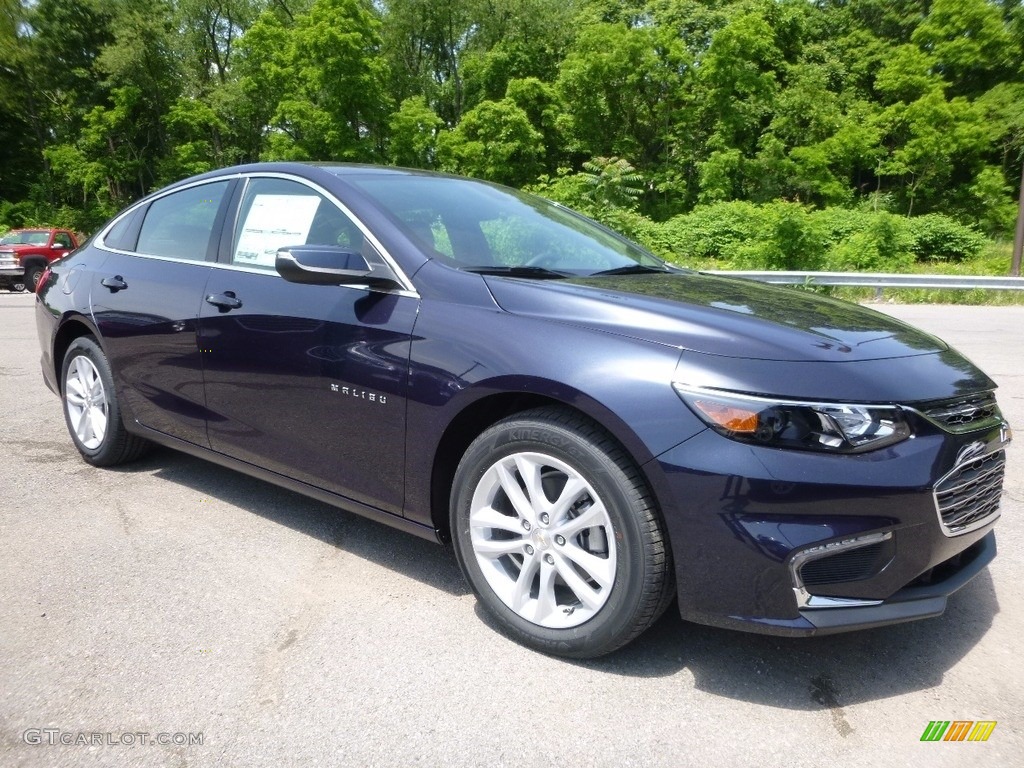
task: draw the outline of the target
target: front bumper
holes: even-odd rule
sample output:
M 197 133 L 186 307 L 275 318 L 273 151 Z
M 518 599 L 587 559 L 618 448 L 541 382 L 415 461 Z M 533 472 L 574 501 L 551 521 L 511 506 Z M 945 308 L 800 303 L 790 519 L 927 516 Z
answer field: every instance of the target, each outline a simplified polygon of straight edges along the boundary
M 0 251 L 0 280 L 7 282 L 13 281 L 24 276 L 25 270 L 19 259 L 15 253 L 8 251 Z
M 685 620 L 766 634 L 803 636 L 860 629 L 941 615 L 948 597 L 976 576 L 995 556 L 995 511 L 960 535 L 951 535 L 941 527 L 933 489 L 937 482 L 963 463 L 967 447 L 971 456 L 1000 454 L 1008 440 L 1006 431 L 997 427 L 958 435 L 923 426 L 913 439 L 870 453 L 842 456 L 744 445 L 707 430 L 657 458 L 659 493 L 675 559 L 680 611 Z M 803 585 L 804 564 L 816 559 L 827 566 L 816 570 L 814 584 Z

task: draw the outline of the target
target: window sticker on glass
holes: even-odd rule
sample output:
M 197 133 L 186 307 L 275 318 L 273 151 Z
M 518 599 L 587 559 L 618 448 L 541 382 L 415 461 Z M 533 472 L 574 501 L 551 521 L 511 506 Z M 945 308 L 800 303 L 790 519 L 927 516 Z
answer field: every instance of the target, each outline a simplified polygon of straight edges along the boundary
M 283 247 L 305 244 L 320 201 L 318 196 L 279 195 L 261 194 L 254 197 L 240 234 L 233 261 L 237 264 L 274 268 L 277 250 Z

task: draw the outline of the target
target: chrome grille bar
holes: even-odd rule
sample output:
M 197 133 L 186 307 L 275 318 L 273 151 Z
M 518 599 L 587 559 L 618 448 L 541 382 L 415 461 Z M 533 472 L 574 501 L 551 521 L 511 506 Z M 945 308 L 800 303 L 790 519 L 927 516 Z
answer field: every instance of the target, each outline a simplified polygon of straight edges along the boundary
M 934 496 L 939 519 L 944 533 L 948 536 L 963 534 L 987 524 L 998 515 L 1006 463 L 1004 451 L 997 451 L 959 465 L 939 481 L 934 488 Z

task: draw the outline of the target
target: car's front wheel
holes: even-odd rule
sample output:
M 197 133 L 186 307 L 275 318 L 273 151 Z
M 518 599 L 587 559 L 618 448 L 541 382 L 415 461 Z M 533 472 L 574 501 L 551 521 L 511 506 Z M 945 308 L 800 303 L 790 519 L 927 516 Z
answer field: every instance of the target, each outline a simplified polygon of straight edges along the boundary
M 555 408 L 540 408 L 505 419 L 482 433 L 466 451 L 455 476 L 451 509 L 453 537 L 457 558 L 479 600 L 507 634 L 540 651 L 575 658 L 590 658 L 609 653 L 634 639 L 659 617 L 675 592 L 668 542 L 652 498 L 635 464 L 604 430 L 576 413 Z
M 37 292 L 39 283 L 44 271 L 44 267 L 34 266 L 28 268 L 25 273 L 24 280 L 25 289 L 33 293 Z
M 62 368 L 61 390 L 65 420 L 74 443 L 85 460 L 95 466 L 113 466 L 131 461 L 142 455 L 151 446 L 147 441 L 125 430 L 116 396 L 109 364 L 102 350 L 95 340 L 89 337 L 80 337 L 71 343 L 65 355 Z

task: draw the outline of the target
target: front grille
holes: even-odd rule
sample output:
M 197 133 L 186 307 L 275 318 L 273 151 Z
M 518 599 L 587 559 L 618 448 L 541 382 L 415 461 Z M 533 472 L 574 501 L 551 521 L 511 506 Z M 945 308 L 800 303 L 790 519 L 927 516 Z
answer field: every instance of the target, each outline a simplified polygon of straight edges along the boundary
M 819 586 L 866 579 L 874 575 L 889 561 L 885 558 L 886 542 L 879 542 L 866 546 L 860 547 L 810 561 L 801 568 L 801 578 L 805 587 Z
M 965 398 L 934 404 L 922 410 L 925 416 L 949 431 L 957 433 L 965 432 L 981 427 L 987 423 L 1001 421 L 1001 415 L 993 393 L 986 393 Z
M 968 532 L 981 526 L 998 513 L 1005 470 L 1005 452 L 998 451 L 958 466 L 935 486 L 934 492 L 937 509 L 944 532 L 950 536 Z

